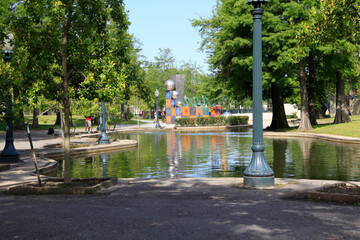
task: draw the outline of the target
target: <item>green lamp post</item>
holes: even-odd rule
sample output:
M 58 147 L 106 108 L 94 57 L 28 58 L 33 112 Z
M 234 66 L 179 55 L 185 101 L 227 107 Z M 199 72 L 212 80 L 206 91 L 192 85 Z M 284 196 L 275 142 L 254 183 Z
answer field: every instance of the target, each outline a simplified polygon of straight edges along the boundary
M 264 157 L 263 132 L 262 90 L 262 38 L 261 34 L 262 30 L 262 15 L 264 11 L 260 5 L 269 2 L 266 0 L 250 0 L 246 3 L 255 7 L 251 11 L 253 18 L 253 141 L 252 150 L 253 152 L 251 162 L 244 172 L 244 187 L 253 188 L 272 188 L 274 185 L 274 172 L 268 165 Z
M 98 139 L 98 144 L 110 144 L 110 140 L 107 135 L 106 132 L 106 124 L 105 107 L 105 103 L 102 99 L 101 102 L 101 133 L 99 138 Z
M 159 92 L 157 88 L 155 92 L 156 102 L 156 119 L 157 117 L 156 122 L 155 128 L 161 128 L 159 122 L 159 115 L 158 117 L 159 113 L 158 106 L 158 102 Z
M 19 154 L 15 148 L 14 144 L 13 131 L 13 120 L 12 103 L 11 84 L 10 82 L 9 84 L 8 95 L 6 106 L 6 133 L 5 146 L 2 152 L 1 151 L 1 156 L 0 163 L 15 163 L 20 161 L 19 156 Z M 10 63 L 11 59 L 10 53 L 11 54 L 13 54 L 13 50 L 12 52 L 13 46 L 7 41 L 5 41 L 5 45 L 2 50 L 1 53 L 5 54 L 4 59 L 5 63 Z M 12 38 L 12 35 L 9 35 L 10 39 Z

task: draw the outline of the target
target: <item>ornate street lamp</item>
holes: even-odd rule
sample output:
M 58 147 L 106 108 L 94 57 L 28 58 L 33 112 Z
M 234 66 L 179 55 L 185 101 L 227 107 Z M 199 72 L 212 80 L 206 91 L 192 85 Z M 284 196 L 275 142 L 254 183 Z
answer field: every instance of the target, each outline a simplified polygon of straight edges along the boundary
M 1 158 L 0 161 L 2 163 L 14 163 L 19 162 L 19 154 L 15 148 L 13 142 L 14 142 L 13 133 L 13 122 L 12 101 L 11 86 L 11 82 L 9 82 L 9 87 L 8 91 L 9 97 L 7 98 L 6 109 L 6 139 L 5 146 L 1 154 Z M 9 42 L 5 41 L 5 45 L 1 52 L 1 53 L 5 54 L 4 59 L 4 60 L 6 64 L 10 63 L 11 59 L 10 53 L 11 54 L 13 54 L 13 50 L 12 52 L 13 47 Z M 12 38 L 12 35 L 9 35 L 10 39 Z
M 262 27 L 262 15 L 264 11 L 260 5 L 269 2 L 266 0 L 250 0 L 246 3 L 255 7 L 251 11 L 253 18 L 253 141 L 252 150 L 253 152 L 251 162 L 244 172 L 244 187 L 255 188 L 272 188 L 274 185 L 274 173 L 267 163 L 264 156 L 263 133 L 262 96 L 262 41 L 261 37 Z
M 159 115 L 158 110 L 158 102 L 159 92 L 156 88 L 155 92 L 156 102 L 156 115 L 157 117 L 156 124 L 155 128 L 160 128 L 159 120 L 159 116 L 157 115 Z
M 105 104 L 103 100 L 101 100 L 101 132 L 100 136 L 98 140 L 98 144 L 110 144 L 110 141 L 106 133 L 105 116 Z

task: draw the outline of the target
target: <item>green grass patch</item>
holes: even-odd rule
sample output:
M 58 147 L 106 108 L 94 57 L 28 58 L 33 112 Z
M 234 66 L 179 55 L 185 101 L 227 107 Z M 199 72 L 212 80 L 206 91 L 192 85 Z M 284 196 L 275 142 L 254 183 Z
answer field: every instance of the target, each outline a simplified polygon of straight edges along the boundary
M 313 126 L 313 129 L 305 132 L 313 133 L 317 133 L 330 134 L 345 136 L 352 137 L 359 137 L 360 139 L 360 115 L 354 115 L 350 117 L 352 121 L 353 122 L 348 123 L 336 124 L 332 124 L 334 118 L 330 118 L 318 119 L 318 125 Z M 295 127 L 285 130 L 286 131 L 298 131 L 296 126 Z
M 56 119 L 56 115 L 42 115 L 38 117 L 39 121 L 39 128 L 34 129 L 32 126 L 32 122 L 28 123 L 31 130 L 47 130 L 50 128 L 56 129 L 60 129 L 60 125 L 55 125 Z M 137 125 L 138 122 L 136 118 L 132 119 L 129 121 L 121 121 L 121 119 L 117 118 L 112 118 L 106 122 L 111 128 L 115 123 L 119 124 L 132 125 Z M 73 124 L 77 127 L 75 128 L 85 127 L 85 120 L 84 116 L 78 115 L 74 115 L 72 116 L 72 120 Z M 0 122 L 0 132 L 5 132 L 6 127 L 6 123 L 4 122 Z M 25 115 L 25 122 L 32 121 L 32 115 Z M 142 124 L 146 124 L 140 120 L 139 123 Z M 97 124 L 93 124 L 95 128 Z M 74 126 L 71 127 L 73 130 Z
M 110 125 L 118 124 L 131 125 L 136 125 L 138 124 L 138 120 L 135 118 L 134 118 L 129 121 L 121 121 L 121 119 L 119 118 L 113 118 L 108 121 L 109 126 Z M 146 124 L 146 123 L 141 121 L 141 119 L 139 119 L 139 124 Z

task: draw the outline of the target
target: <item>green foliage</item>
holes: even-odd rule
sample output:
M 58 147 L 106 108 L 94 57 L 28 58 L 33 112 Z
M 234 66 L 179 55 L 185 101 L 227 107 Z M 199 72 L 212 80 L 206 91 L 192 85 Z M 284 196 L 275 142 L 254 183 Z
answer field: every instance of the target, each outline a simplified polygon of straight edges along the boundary
M 212 95 L 220 98 L 225 96 L 231 101 L 241 102 L 252 95 L 252 59 L 253 51 L 252 47 L 253 37 L 252 31 L 253 25 L 253 20 L 250 11 L 253 7 L 246 4 L 247 0 L 226 0 L 222 1 L 218 1 L 212 17 L 207 19 L 201 18 L 197 20 L 193 20 L 193 26 L 198 28 L 203 41 L 200 49 L 209 52 L 209 62 L 216 76 L 214 82 L 212 82 Z M 293 30 L 289 28 L 288 22 L 283 20 L 283 14 L 287 7 L 286 3 L 278 1 L 274 1 L 264 6 L 265 12 L 263 18 L 263 76 L 264 98 L 284 97 L 285 98 L 292 95 L 296 78 L 297 71 L 293 69 L 294 63 L 290 58 L 291 54 L 286 55 L 282 54 L 289 49 L 295 49 L 295 44 Z M 270 92 L 271 84 L 275 84 L 281 87 L 283 96 L 271 96 Z
M 194 118 L 179 118 L 175 119 L 175 124 L 176 126 L 185 127 L 204 126 L 225 125 L 243 125 L 248 123 L 249 117 L 247 116 L 233 116 L 225 117 L 219 116 L 221 117 L 210 117 L 204 118 L 206 117 Z
M 207 84 L 211 81 L 211 77 L 201 72 L 200 68 L 198 65 L 191 63 L 183 63 L 180 67 L 176 67 L 176 63 L 173 55 L 170 49 L 159 49 L 159 56 L 155 57 L 155 62 L 148 61 L 144 62 L 146 70 L 145 77 L 145 82 L 147 86 L 150 86 L 150 93 L 149 91 L 150 99 L 149 104 L 151 108 L 155 108 L 155 100 L 154 93 L 157 88 L 160 92 L 159 99 L 159 108 L 163 108 L 165 105 L 165 93 L 163 90 L 165 81 L 169 79 L 171 75 L 180 74 L 185 74 L 184 94 L 189 97 L 194 97 L 196 96 L 201 98 L 202 95 L 209 97 L 209 90 L 211 86 Z
M 210 124 L 210 118 L 200 117 L 201 118 L 197 118 L 196 122 L 198 126 L 205 126 Z
M 115 96 L 123 96 L 127 99 L 130 93 L 126 88 L 135 84 L 140 90 L 144 89 L 136 53 L 131 35 L 127 33 L 129 21 L 122 1 L 108 0 L 85 1 L 79 0 L 54 1 L 48 3 L 44 0 L 18 2 L 10 18 L 12 19 L 10 27 L 15 37 L 16 49 L 22 49 L 29 54 L 21 60 L 27 65 L 23 72 L 24 81 L 27 85 L 26 92 L 27 97 L 36 105 L 38 101 L 38 96 L 44 95 L 48 99 L 59 100 L 63 98 L 63 83 L 68 77 L 68 97 L 72 98 L 103 99 L 110 102 Z M 148 94 L 142 92 L 142 96 L 146 98 Z
M 230 116 L 226 118 L 227 123 L 230 125 L 241 125 L 248 124 L 249 117 L 247 116 Z

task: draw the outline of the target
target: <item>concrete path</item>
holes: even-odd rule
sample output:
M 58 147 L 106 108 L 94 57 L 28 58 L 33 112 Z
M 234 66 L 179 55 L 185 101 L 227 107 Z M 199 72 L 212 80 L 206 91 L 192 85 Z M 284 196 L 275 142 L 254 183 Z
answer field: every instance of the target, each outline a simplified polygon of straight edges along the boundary
M 360 206 L 311 201 L 305 199 L 303 193 L 338 181 L 280 179 L 276 179 L 276 188 L 272 190 L 249 190 L 241 188 L 243 178 L 185 178 L 183 179 L 119 179 L 119 184 L 98 194 L 82 196 L 64 195 L 32 196 L 9 196 L 0 193 L 0 239 L 145 239 L 305 239 L 360 239 Z M 15 132 L 15 146 L 21 154 L 22 162 L 12 166 L 10 170 L 0 172 L 0 190 L 13 185 L 14 176 L 11 172 L 16 172 L 21 181 L 29 181 L 36 178 L 31 174 L 34 169 L 25 132 Z M 47 144 L 61 142 L 61 138 L 56 138 L 46 135 L 46 131 L 37 131 L 32 134 L 37 153 L 44 153 L 50 150 L 43 147 Z M 0 144 L 0 149 L 3 149 L 3 139 Z M 38 164 L 47 164 L 41 160 Z M 4 139 L 4 135 L 0 134 L 0 138 Z

